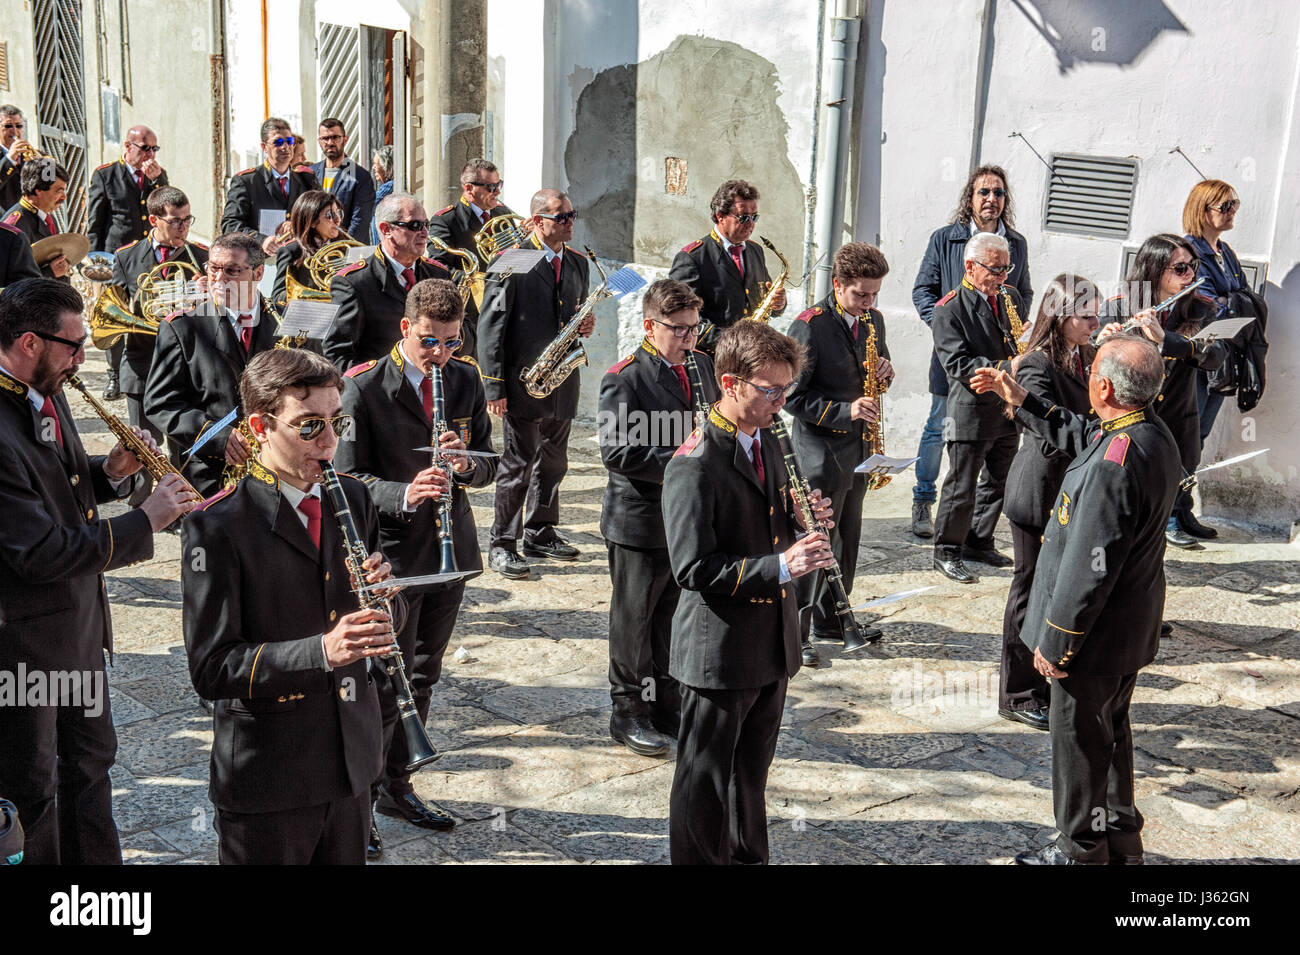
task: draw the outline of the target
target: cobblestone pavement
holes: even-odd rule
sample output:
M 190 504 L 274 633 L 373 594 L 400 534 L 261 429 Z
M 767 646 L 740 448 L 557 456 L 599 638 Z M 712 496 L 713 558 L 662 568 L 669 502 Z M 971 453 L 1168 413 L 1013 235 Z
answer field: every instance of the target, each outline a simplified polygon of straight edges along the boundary
M 855 599 L 937 584 L 932 591 L 884 609 L 885 640 L 859 655 L 845 656 L 833 645 L 821 645 L 823 668 L 803 671 L 792 681 L 767 793 L 773 861 L 785 863 L 999 863 L 1052 837 L 1048 735 L 1004 721 L 995 714 L 1002 611 L 1011 571 L 985 568 L 975 586 L 951 585 L 930 569 L 930 548 L 908 533 L 911 480 L 905 478 L 869 497 Z M 456 831 L 433 834 L 381 816 L 386 863 L 506 863 L 667 862 L 667 807 L 674 763 L 635 756 L 609 740 L 606 631 L 609 592 L 604 543 L 597 529 L 604 476 L 591 427 L 575 427 L 562 499 L 562 530 L 583 552 L 576 564 L 537 563 L 530 581 L 511 582 L 490 572 L 470 584 L 430 717 L 429 734 L 444 756 L 415 777 L 417 792 L 459 818 Z M 1245 530 L 1219 524 L 1220 538 L 1202 550 L 1169 552 L 1167 612 L 1175 631 L 1139 679 L 1133 709 L 1139 806 L 1145 815 L 1149 862 L 1297 862 L 1300 851 L 1300 551 L 1280 539 L 1259 543 Z M 113 773 L 115 812 L 127 861 L 138 863 L 215 862 L 216 844 L 206 792 L 212 722 L 190 688 L 181 636 L 178 535 L 158 535 L 155 558 L 109 576 L 118 654 L 108 676 L 120 749 Z M 111 437 L 98 418 L 82 417 L 77 422 L 91 452 L 107 450 Z M 491 521 L 491 488 L 471 495 L 481 530 Z M 86 368 L 89 385 L 102 388 L 102 354 L 95 352 Z M 462 646 L 469 659 L 449 656 Z

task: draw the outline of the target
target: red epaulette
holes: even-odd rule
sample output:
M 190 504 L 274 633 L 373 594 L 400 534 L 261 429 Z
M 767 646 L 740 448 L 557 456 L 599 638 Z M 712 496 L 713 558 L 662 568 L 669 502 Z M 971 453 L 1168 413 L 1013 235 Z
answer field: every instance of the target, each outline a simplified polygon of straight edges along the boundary
M 797 316 L 796 320 L 806 323 L 810 322 L 812 318 L 824 311 L 822 307 L 818 306 L 814 306 L 801 313 Z
M 953 299 L 957 294 L 958 289 L 952 289 L 936 303 L 936 306 L 945 305 Z
M 141 241 L 143 241 L 139 239 L 137 239 L 120 247 L 115 254 L 119 254 L 133 247 Z
M 169 323 L 186 313 L 182 310 L 179 309 L 167 315 L 163 319 L 164 322 Z
M 258 167 L 251 167 L 235 174 L 236 177 L 247 175 L 255 172 Z
M 21 236 L 23 232 L 7 222 L 0 222 L 0 227 L 8 231 Z
M 697 428 L 692 433 L 674 453 L 674 457 L 685 455 L 689 455 L 697 446 L 702 438 L 702 432 Z
M 353 378 L 377 366 L 378 360 L 370 360 L 356 365 L 349 369 L 344 373 L 346 378 Z
M 426 256 L 422 260 L 429 265 L 435 266 L 450 274 L 450 268 L 441 262 Z
M 94 171 L 98 171 L 102 169 L 107 168 L 116 164 L 116 160 L 96 166 Z
M 209 246 L 203 243 L 199 242 L 190 242 L 190 244 L 196 247 L 205 251 L 209 251 Z
M 1123 467 L 1131 439 L 1126 433 L 1119 433 L 1114 436 L 1108 445 L 1104 455 L 1105 460 Z
M 4 220 L 4 224 L 11 225 L 19 220 L 21 216 L 21 210 L 16 209 L 9 214 Z
M 365 266 L 365 260 L 360 260 L 342 268 L 334 274 L 336 278 L 352 273 Z
M 434 213 L 434 217 L 439 217 L 447 214 L 451 212 L 455 208 L 454 204 L 446 207 Z
M 618 374 L 634 361 L 635 357 L 635 353 L 626 357 L 608 369 L 606 374 Z
M 703 240 L 696 240 L 686 246 L 681 251 L 684 253 L 689 253 L 694 251 L 700 247 L 703 243 Z
M 237 485 L 233 485 L 218 492 L 212 496 L 206 499 L 194 509 L 198 511 L 203 511 L 213 504 L 219 501 L 229 495 L 236 489 Z

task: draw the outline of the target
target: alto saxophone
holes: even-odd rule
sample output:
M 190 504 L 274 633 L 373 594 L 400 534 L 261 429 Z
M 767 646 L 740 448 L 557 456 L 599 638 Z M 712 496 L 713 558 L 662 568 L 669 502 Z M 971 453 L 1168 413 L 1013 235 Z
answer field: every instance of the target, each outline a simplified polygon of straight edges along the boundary
M 782 270 L 772 282 L 767 283 L 768 288 L 764 297 L 753 311 L 744 315 L 741 319 L 766 323 L 770 322 L 777 294 L 784 288 L 789 271 L 789 264 L 787 260 L 777 249 L 772 242 L 765 237 L 760 236 L 761 241 L 777 258 L 781 262 Z
M 808 479 L 802 474 L 785 422 L 778 417 L 769 429 L 780 445 L 789 479 L 790 493 L 803 519 L 804 528 L 810 533 L 817 532 L 824 534 L 829 538 L 829 532 L 823 523 L 816 518 L 811 501 L 811 489 Z M 824 572 L 833 598 L 846 651 L 856 651 L 881 638 L 879 634 L 873 637 L 867 637 L 853 615 L 838 563 L 832 557 L 832 563 Z
M 1027 343 L 1019 341 L 1023 334 L 1023 324 L 1006 286 L 1001 286 L 1000 290 L 1004 305 L 1007 310 L 1013 341 L 1017 354 L 1023 354 L 1026 348 Z
M 453 573 L 457 572 L 452 535 L 452 521 L 454 486 L 453 470 L 446 456 L 434 456 L 447 480 L 447 487 L 440 500 L 440 566 L 439 573 Z M 445 418 L 445 400 L 441 368 L 435 363 L 431 369 L 432 389 L 432 446 L 437 447 L 440 436 L 449 430 Z
M 883 393 L 887 388 L 887 383 L 881 383 L 877 373 L 877 367 L 879 359 L 876 341 L 876 330 L 868 312 L 865 318 L 861 320 L 867 329 L 863 366 L 864 371 L 863 386 L 863 397 L 875 400 L 878 410 L 878 416 L 875 423 L 867 425 L 867 446 L 868 456 L 875 454 L 884 455 L 883 438 L 884 416 Z M 880 489 L 889 484 L 891 477 L 886 474 L 868 474 L 865 487 L 870 490 Z
M 546 397 L 555 390 L 580 366 L 588 365 L 588 357 L 580 341 L 579 328 L 600 300 L 613 295 L 607 288 L 607 277 L 590 248 L 585 248 L 586 255 L 592 261 L 601 277 L 601 283 L 590 295 L 553 341 L 541 352 L 533 363 L 522 371 L 520 377 L 528 394 L 537 399 Z

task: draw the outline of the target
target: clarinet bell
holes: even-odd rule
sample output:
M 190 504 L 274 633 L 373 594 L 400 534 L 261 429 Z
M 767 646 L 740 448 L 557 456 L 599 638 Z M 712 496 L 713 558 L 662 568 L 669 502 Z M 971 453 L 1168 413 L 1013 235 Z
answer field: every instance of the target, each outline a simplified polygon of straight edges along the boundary
M 861 625 L 854 622 L 848 622 L 844 627 L 844 641 L 843 648 L 845 652 L 854 652 L 880 640 L 884 634 L 878 629 Z
M 428 738 L 417 711 L 413 708 L 401 714 L 402 728 L 407 746 L 408 758 L 405 768 L 407 772 L 413 772 L 423 765 L 437 760 L 440 756 Z

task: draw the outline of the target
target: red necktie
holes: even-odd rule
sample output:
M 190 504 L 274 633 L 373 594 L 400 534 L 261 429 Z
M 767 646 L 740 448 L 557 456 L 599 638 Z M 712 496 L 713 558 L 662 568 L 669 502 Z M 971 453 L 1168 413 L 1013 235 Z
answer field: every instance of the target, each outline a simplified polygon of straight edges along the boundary
M 685 368 L 682 364 L 679 364 L 671 366 L 676 375 L 683 390 L 688 400 L 690 399 L 691 393 Z
M 558 284 L 560 280 L 562 264 L 561 261 L 561 256 L 557 254 L 552 260 L 553 267 L 556 283 Z
M 288 179 L 287 175 L 283 178 L 278 179 L 279 184 L 283 194 L 287 197 L 289 192 Z
M 63 439 L 61 429 L 61 423 L 55 406 L 51 398 L 47 396 L 45 399 L 41 409 L 41 414 L 53 420 L 55 429 L 55 435 L 60 447 L 63 447 Z
M 757 475 L 760 484 L 765 485 L 765 473 L 762 458 L 760 442 L 756 437 L 751 446 L 751 456 Z
M 857 320 L 854 320 L 851 327 L 852 329 L 852 333 L 855 343 L 859 337 L 859 330 L 861 322 Z
M 744 277 L 743 252 L 743 246 L 739 245 L 733 245 L 730 249 L 730 253 L 732 260 L 741 276 Z
M 137 171 L 135 177 L 136 184 L 139 191 L 143 192 L 144 175 L 141 171 Z
M 409 292 L 410 290 L 416 282 L 416 277 L 413 268 L 407 266 L 402 273 L 402 278 L 405 285 L 405 290 Z
M 996 302 L 996 297 L 993 295 L 989 295 L 987 300 L 993 313 L 996 317 L 998 314 L 998 310 Z
M 242 315 L 239 317 L 240 323 L 240 341 L 246 353 L 250 353 L 253 335 L 253 328 L 251 324 L 251 315 Z
M 480 211 L 479 215 L 482 223 L 485 224 L 487 223 L 490 217 L 488 212 L 484 211 Z
M 420 389 L 423 408 L 426 415 L 432 422 L 433 413 L 431 377 L 424 377 L 421 382 Z
M 320 546 L 321 524 L 321 503 L 319 499 L 313 496 L 307 496 L 299 503 L 298 508 L 308 518 L 307 525 L 308 534 L 319 551 Z
M 45 217 L 45 222 L 52 236 L 59 233 L 53 215 L 47 213 Z
M 172 250 L 170 246 L 161 246 L 159 249 L 159 262 L 164 263 L 168 261 Z

